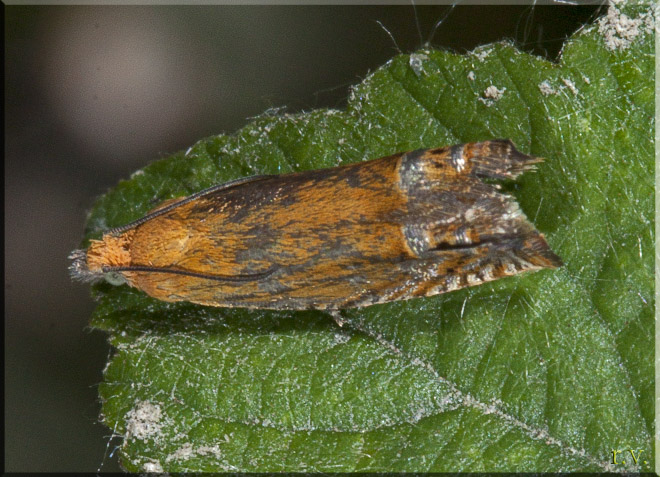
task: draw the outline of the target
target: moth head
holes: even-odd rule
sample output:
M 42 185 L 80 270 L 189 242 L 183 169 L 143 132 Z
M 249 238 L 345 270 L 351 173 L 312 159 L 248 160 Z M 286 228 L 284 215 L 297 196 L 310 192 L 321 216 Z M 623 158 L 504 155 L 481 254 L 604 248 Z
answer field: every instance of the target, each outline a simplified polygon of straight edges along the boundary
M 102 240 L 92 240 L 88 249 L 75 250 L 67 257 L 72 260 L 69 270 L 73 279 L 85 282 L 98 282 L 104 280 L 113 285 L 121 285 L 129 282 L 124 274 L 116 269 L 130 265 L 130 253 L 129 249 L 131 232 L 117 236 L 111 235 L 104 235 Z

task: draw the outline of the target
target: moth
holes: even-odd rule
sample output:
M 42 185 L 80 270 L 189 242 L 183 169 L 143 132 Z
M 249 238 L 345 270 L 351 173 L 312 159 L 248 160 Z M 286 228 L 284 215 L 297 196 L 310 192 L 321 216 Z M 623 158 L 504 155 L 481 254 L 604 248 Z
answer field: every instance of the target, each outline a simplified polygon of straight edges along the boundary
M 171 302 L 186 301 L 209 306 L 291 310 L 321 309 L 330 311 L 440 294 L 528 271 L 559 267 L 563 263 L 521 211 L 517 203 L 490 180 L 514 179 L 543 160 L 519 152 L 511 141 L 499 139 L 432 149 L 417 150 L 344 166 L 286 174 L 249 177 L 218 185 L 186 197 L 167 201 L 133 223 L 106 231 L 100 240 L 92 240 L 88 249 L 72 251 L 70 271 L 74 278 L 86 281 L 105 279 L 114 284 L 126 283 L 157 299 Z

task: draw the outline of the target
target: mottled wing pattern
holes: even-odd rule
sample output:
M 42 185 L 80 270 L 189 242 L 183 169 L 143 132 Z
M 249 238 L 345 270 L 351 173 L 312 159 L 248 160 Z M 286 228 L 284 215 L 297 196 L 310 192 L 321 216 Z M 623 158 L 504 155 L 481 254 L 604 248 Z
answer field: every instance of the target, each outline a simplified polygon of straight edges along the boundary
M 509 140 L 496 140 L 435 149 L 414 151 L 347 166 L 278 176 L 266 176 L 213 188 L 177 202 L 162 204 L 146 217 L 112 232 L 89 248 L 86 267 L 118 272 L 132 285 L 159 299 L 170 301 L 184 300 L 207 305 L 279 309 L 339 309 L 442 293 L 526 271 L 559 266 L 562 262 L 550 249 L 542 236 L 528 221 L 513 200 L 482 179 L 513 179 L 541 160 L 518 152 Z

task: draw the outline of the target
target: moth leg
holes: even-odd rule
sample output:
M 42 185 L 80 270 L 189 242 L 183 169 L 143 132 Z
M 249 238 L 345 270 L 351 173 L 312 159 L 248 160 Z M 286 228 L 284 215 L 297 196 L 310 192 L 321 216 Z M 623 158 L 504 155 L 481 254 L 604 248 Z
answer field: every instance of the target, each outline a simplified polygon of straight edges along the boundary
M 342 328 L 346 321 L 342 316 L 340 310 L 326 310 L 326 311 L 333 319 L 338 326 Z

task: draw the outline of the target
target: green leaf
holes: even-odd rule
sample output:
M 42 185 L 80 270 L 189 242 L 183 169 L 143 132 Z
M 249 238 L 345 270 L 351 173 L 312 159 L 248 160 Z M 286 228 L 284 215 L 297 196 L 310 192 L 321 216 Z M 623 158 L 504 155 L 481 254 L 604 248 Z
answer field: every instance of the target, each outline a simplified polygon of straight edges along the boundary
M 625 5 L 625 13 L 638 29 L 627 33 L 613 27 L 626 24 L 615 7 L 601 24 L 586 27 L 566 43 L 559 65 L 522 53 L 508 43 L 485 46 L 465 56 L 430 50 L 395 57 L 353 89 L 346 111 L 321 110 L 303 114 L 259 117 L 234 135 L 203 139 L 187 151 L 149 165 L 99 199 L 88 221 L 88 238 L 138 218 L 163 199 L 185 195 L 217 183 L 249 175 L 326 167 L 374 158 L 401 151 L 497 138 L 510 138 L 524 151 L 547 158 L 535 174 L 527 174 L 509 189 L 566 264 L 562 269 L 538 272 L 435 297 L 346 311 L 347 325 L 340 329 L 322 312 L 266 312 L 158 302 L 131 288 L 97 284 L 93 289 L 100 302 L 93 316 L 93 326 L 107 331 L 116 350 L 100 387 L 104 423 L 125 438 L 120 451 L 124 468 L 133 471 L 521 471 L 533 472 L 653 470 L 654 221 L 653 217 L 654 45 L 649 6 Z M 492 85 L 503 94 L 487 94 Z

